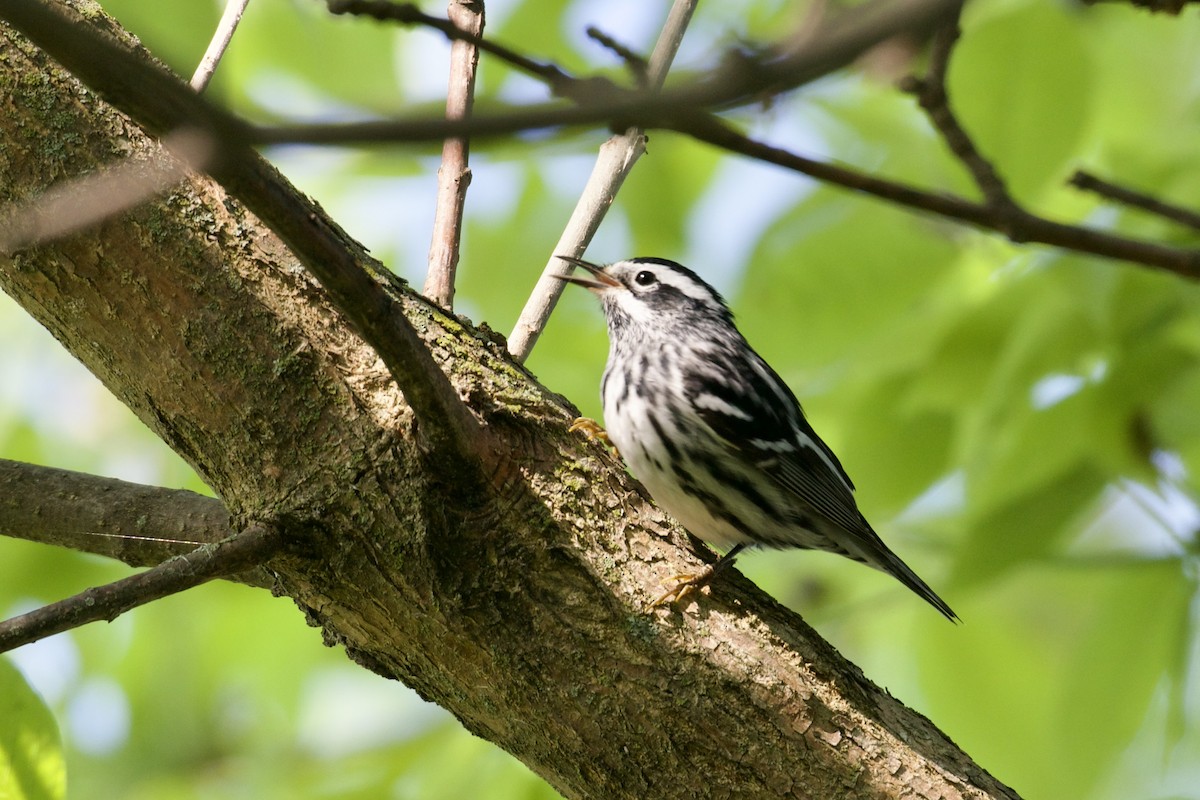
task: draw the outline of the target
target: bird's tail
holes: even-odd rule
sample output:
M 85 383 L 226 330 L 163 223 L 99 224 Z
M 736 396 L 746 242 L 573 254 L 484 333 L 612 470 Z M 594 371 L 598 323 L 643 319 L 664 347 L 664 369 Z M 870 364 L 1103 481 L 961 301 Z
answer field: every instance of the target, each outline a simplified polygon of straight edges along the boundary
M 926 601 L 952 622 L 960 622 L 959 618 L 946 602 L 939 597 L 926 583 L 874 534 L 874 541 L 863 544 L 868 544 L 859 555 L 865 563 L 892 576 Z

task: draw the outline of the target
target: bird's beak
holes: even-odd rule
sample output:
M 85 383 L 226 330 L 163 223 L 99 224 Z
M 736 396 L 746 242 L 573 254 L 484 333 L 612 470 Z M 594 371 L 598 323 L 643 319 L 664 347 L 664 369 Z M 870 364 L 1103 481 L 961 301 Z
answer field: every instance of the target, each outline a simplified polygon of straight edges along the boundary
M 557 255 L 556 257 L 563 261 L 574 265 L 585 270 L 593 276 L 595 280 L 573 275 L 566 276 L 560 275 L 554 275 L 560 280 L 582 286 L 593 291 L 598 291 L 621 286 L 622 284 L 604 272 L 604 268 L 578 258 L 569 256 Z

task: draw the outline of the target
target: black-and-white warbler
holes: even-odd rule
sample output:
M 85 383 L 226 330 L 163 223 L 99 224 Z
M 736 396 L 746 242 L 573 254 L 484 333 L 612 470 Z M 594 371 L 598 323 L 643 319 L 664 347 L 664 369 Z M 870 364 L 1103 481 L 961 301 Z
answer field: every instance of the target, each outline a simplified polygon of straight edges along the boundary
M 694 535 L 729 551 L 701 576 L 681 576 L 678 587 L 663 598 L 677 598 L 707 581 L 748 545 L 828 550 L 876 568 L 896 578 L 952 621 L 958 618 L 942 599 L 884 544 L 857 508 L 852 483 L 834 454 L 812 429 L 792 391 L 742 337 L 722 296 L 691 270 L 669 260 L 639 257 L 602 267 L 576 258 L 559 257 L 587 271 L 592 277 L 572 276 L 562 279 L 589 288 L 603 303 L 611 346 L 601 388 L 607 436 L 656 501 Z

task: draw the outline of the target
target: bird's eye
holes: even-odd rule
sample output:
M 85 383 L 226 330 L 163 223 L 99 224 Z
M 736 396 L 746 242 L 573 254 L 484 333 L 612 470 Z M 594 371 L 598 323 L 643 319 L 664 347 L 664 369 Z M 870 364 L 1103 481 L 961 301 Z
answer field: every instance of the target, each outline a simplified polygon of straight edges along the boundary
M 634 277 L 634 281 L 638 286 L 645 287 L 651 286 L 657 282 L 655 275 L 651 271 L 644 270 L 637 273 Z

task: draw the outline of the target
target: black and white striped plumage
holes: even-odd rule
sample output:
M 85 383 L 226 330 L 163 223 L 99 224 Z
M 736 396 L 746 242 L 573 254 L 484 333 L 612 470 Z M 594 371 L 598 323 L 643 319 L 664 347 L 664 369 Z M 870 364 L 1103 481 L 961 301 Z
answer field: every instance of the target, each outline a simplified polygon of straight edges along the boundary
M 840 554 L 891 574 L 953 621 L 954 611 L 884 544 L 856 507 L 853 485 L 834 453 L 812 430 L 791 390 L 741 336 L 722 297 L 690 269 L 660 258 L 636 258 L 601 267 L 576 259 L 563 259 L 591 272 L 591 278 L 571 277 L 565 280 L 589 287 L 603 302 L 611 346 L 601 389 L 607 435 L 657 502 L 693 534 L 717 546 L 734 548 L 726 558 L 748 545 L 818 549 Z

